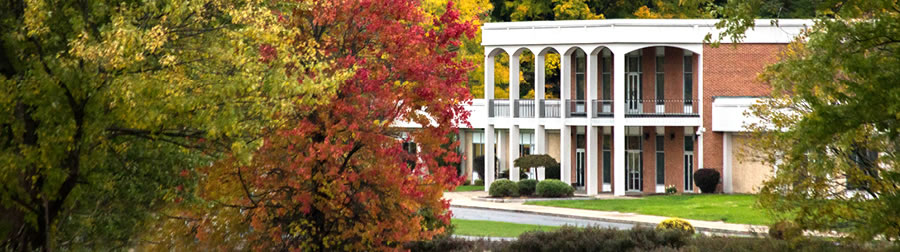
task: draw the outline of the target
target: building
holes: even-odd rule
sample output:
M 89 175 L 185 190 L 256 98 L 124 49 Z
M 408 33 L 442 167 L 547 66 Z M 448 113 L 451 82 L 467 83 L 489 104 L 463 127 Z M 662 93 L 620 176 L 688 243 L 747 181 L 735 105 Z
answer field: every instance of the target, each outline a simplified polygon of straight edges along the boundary
M 511 168 L 514 160 L 524 154 L 548 154 L 561 163 L 561 180 L 570 182 L 584 194 L 612 193 L 616 195 L 661 193 L 666 185 L 675 185 L 679 191 L 697 192 L 692 175 L 699 168 L 716 168 L 723 176 L 722 191 L 729 193 L 753 192 L 772 171 L 771 166 L 737 158 L 739 150 L 745 149 L 748 138 L 743 126 L 755 119 L 742 113 L 760 97 L 768 95 L 769 88 L 756 78 L 765 65 L 775 62 L 778 53 L 806 27 L 813 23 L 808 20 L 779 20 L 776 26 L 769 20 L 757 20 L 755 29 L 749 30 L 741 43 L 724 42 L 717 48 L 703 42 L 707 34 L 718 35 L 714 20 L 666 20 L 628 19 L 620 20 L 547 21 L 532 22 L 488 23 L 482 27 L 482 44 L 485 48 L 485 80 L 484 99 L 475 99 L 470 107 L 472 127 L 460 130 L 461 148 L 466 160 L 462 166 L 471 178 L 475 157 L 484 155 L 486 191 L 496 176 L 494 166 L 500 171 Z M 545 57 L 550 53 L 558 53 L 560 58 L 559 99 L 545 99 L 545 71 L 534 71 L 534 99 L 520 99 L 519 92 L 519 58 L 526 50 L 534 54 L 534 69 L 545 69 Z M 494 99 L 494 59 L 503 52 L 509 55 L 509 86 L 509 99 Z M 509 171 L 511 180 L 518 180 L 517 168 Z

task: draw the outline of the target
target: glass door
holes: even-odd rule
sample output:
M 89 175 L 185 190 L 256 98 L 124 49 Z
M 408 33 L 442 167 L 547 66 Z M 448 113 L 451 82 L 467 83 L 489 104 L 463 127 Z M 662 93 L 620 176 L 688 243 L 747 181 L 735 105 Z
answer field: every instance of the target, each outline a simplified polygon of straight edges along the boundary
M 626 136 L 626 155 L 625 159 L 626 171 L 626 191 L 642 191 L 642 161 L 641 140 L 641 136 Z
M 580 187 L 584 186 L 585 156 L 585 149 L 583 148 L 580 148 L 576 149 L 576 178 L 575 185 L 576 187 Z

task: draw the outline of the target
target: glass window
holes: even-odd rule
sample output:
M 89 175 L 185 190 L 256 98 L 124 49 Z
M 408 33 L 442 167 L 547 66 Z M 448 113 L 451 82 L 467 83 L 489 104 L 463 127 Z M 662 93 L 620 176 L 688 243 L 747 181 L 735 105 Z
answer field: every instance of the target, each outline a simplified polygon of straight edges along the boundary
M 665 139 L 664 135 L 657 135 L 655 140 L 656 142 L 656 184 L 660 185 L 664 185 L 665 175 L 665 160 L 664 143 Z
M 664 94 L 664 79 L 665 77 L 663 68 L 664 64 L 664 56 L 657 56 L 656 59 L 656 96 L 657 104 L 664 104 L 663 101 L 665 99 Z
M 694 149 L 694 136 L 685 136 L 685 151 L 693 151 Z
M 603 135 L 602 154 L 602 173 L 603 183 L 611 183 L 611 149 L 610 151 L 611 143 L 611 135 Z
M 684 89 L 683 87 L 684 92 L 683 96 L 686 103 L 690 103 L 692 99 L 693 79 L 693 74 L 692 67 L 693 63 L 692 56 L 684 56 L 683 60 L 684 70 L 684 79 L 683 77 Z
M 584 100 L 585 94 L 585 82 L 586 56 L 583 51 L 578 50 L 575 54 L 575 60 L 576 58 L 575 65 L 575 88 L 576 100 Z
M 604 56 L 602 60 L 602 84 L 601 82 L 602 90 L 602 95 L 601 99 L 606 100 L 612 100 L 611 93 L 611 86 L 613 85 L 611 82 L 611 72 L 612 58 L 609 56 Z

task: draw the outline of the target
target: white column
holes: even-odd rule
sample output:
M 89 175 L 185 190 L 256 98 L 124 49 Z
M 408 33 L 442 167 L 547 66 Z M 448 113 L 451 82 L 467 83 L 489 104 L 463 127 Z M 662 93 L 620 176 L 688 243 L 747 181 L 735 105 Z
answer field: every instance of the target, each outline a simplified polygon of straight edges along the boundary
M 546 131 L 544 125 L 538 125 L 535 130 L 535 154 L 547 154 L 547 148 Z
M 698 54 L 697 59 L 698 57 L 697 69 L 694 74 L 697 74 L 698 82 L 698 97 L 696 97 L 698 104 L 700 123 L 699 129 L 700 135 L 698 142 L 698 154 L 697 152 L 698 160 L 698 168 L 704 168 L 704 139 L 707 134 L 705 134 L 706 129 L 704 127 L 703 116 L 704 118 L 703 108 L 704 102 L 702 98 L 703 96 L 703 61 L 702 54 Z
M 614 52 L 613 58 L 614 64 L 613 74 L 614 84 L 614 102 L 613 109 L 614 115 L 613 138 L 613 171 L 614 195 L 621 196 L 625 194 L 625 126 L 624 122 L 625 118 L 624 104 L 625 96 L 625 52 L 622 51 Z
M 534 77 L 535 76 L 534 82 L 535 106 L 535 118 L 541 118 L 540 109 L 540 100 L 544 99 L 545 95 L 545 56 L 540 54 L 538 51 L 535 55 Z
M 598 129 L 593 126 L 592 126 L 590 119 L 586 128 L 587 143 L 586 154 L 586 171 L 585 176 L 586 190 L 588 195 L 596 195 L 598 192 L 598 152 L 600 151 L 598 147 Z M 595 113 L 593 103 L 597 98 L 597 78 L 598 54 L 591 52 L 588 56 L 586 67 L 587 91 L 586 111 L 589 119 L 594 117 Z
M 598 96 L 598 54 L 592 53 L 588 55 L 586 67 L 587 88 L 585 89 L 587 92 L 586 110 L 589 118 L 595 117 L 595 113 L 593 105 Z M 603 109 L 598 107 L 595 109 Z
M 518 125 L 514 125 L 510 127 L 509 136 L 509 150 L 508 165 L 510 180 L 515 181 L 519 181 L 519 170 L 515 166 L 514 162 L 519 156 L 520 134 Z
M 519 98 L 519 71 L 520 67 L 519 60 L 519 55 L 511 54 L 509 57 L 509 98 L 512 105 L 512 101 Z
M 732 161 L 733 151 L 732 138 L 731 133 L 725 132 L 727 133 L 723 133 L 723 149 L 722 153 L 723 159 L 723 191 L 726 193 L 733 193 L 733 166 Z
M 586 190 L 588 195 L 596 195 L 598 192 L 598 150 L 599 152 L 598 143 L 598 139 L 597 128 L 593 126 L 587 126 L 587 144 L 586 153 L 587 151 L 586 160 Z
M 484 61 L 484 99 L 494 99 L 494 57 L 490 55 L 486 55 Z
M 571 156 L 572 140 L 571 133 L 572 131 L 571 126 L 562 125 L 560 132 L 560 165 L 561 173 L 560 171 L 561 180 L 568 184 L 572 184 L 570 172 L 572 167 L 571 162 Z
M 560 71 L 560 77 L 561 81 L 560 92 L 561 108 L 560 115 L 564 122 L 564 118 L 568 116 L 568 113 L 570 109 L 567 100 L 571 99 L 571 76 L 572 66 L 571 62 L 572 58 L 571 55 L 567 55 L 563 53 L 561 56 Z
M 494 152 L 495 150 L 494 146 L 495 142 L 495 130 L 493 125 L 489 125 L 485 128 L 484 143 L 485 156 L 484 161 L 484 172 L 483 179 L 485 192 L 489 191 L 490 184 L 494 181 L 495 174 L 494 173 L 494 162 L 495 156 Z
M 506 165 L 508 157 L 509 156 L 504 154 L 509 152 L 507 150 L 509 142 L 507 138 L 508 133 L 503 131 L 499 131 L 496 133 L 497 137 L 496 144 L 497 142 L 497 157 L 499 160 L 499 166 L 497 171 L 502 173 L 502 171 L 507 167 Z

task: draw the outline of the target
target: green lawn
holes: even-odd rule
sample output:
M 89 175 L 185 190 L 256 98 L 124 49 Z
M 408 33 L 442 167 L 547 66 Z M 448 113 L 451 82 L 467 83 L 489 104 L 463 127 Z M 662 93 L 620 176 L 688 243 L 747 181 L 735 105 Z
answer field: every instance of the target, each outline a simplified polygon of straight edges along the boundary
M 484 186 L 482 185 L 461 185 L 452 190 L 455 192 L 459 192 L 478 191 L 484 191 Z
M 756 195 L 736 195 L 712 194 L 710 195 L 671 195 L 649 196 L 638 199 L 573 200 L 529 202 L 525 204 L 593 210 L 614 211 L 650 215 L 676 217 L 688 219 L 716 221 L 723 221 L 729 223 L 764 225 L 771 224 L 771 220 L 762 209 L 753 208 L 756 199 Z
M 451 219 L 451 223 L 455 225 L 455 229 L 454 234 L 458 235 L 475 236 L 504 237 L 517 237 L 518 235 L 527 231 L 539 230 L 544 231 L 550 231 L 560 228 L 555 226 L 548 226 L 525 224 L 521 224 L 502 222 L 474 220 Z

